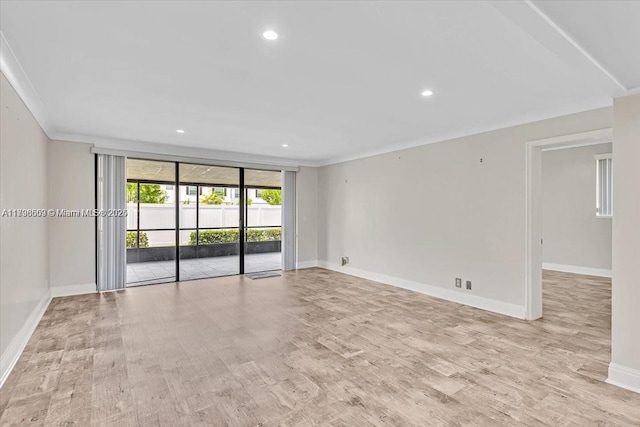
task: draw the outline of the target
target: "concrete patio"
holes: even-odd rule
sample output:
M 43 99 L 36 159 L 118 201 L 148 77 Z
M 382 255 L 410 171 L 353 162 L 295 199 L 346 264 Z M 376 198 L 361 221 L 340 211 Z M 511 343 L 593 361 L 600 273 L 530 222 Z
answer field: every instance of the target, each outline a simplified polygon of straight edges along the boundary
M 180 260 L 180 277 L 181 281 L 239 274 L 239 256 L 234 256 L 188 259 Z M 158 262 L 127 263 L 127 287 L 170 282 L 175 281 L 175 261 L 158 261 Z M 245 273 L 275 270 L 281 269 L 281 252 L 245 255 Z

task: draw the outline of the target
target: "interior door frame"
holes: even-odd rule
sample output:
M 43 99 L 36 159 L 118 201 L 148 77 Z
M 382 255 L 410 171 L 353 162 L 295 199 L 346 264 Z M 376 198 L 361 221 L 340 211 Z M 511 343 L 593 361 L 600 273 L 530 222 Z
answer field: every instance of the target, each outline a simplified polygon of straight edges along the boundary
M 525 320 L 531 320 L 541 318 L 543 314 L 542 281 L 542 163 L 542 150 L 571 148 L 612 142 L 612 128 L 605 128 L 586 132 L 570 134 L 548 138 L 527 141 L 526 146 L 526 210 L 525 261 L 525 272 L 526 276 L 525 289 Z

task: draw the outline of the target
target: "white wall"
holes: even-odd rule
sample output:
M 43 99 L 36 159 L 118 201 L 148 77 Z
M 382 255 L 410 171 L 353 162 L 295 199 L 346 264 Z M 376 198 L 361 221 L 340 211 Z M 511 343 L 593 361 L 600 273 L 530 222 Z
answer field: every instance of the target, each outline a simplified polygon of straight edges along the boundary
M 297 234 L 298 266 L 303 267 L 310 265 L 314 265 L 318 258 L 317 246 L 318 242 L 318 169 L 311 167 L 301 167 L 297 175 L 296 188 L 297 192 L 296 196 L 297 200 Z
M 526 172 L 525 141 L 611 127 L 611 108 L 606 108 L 399 151 L 320 168 L 318 179 L 318 258 L 329 267 L 371 277 L 371 273 L 403 286 L 520 317 L 524 316 L 525 292 L 525 236 Z M 453 284 L 456 277 L 472 281 L 472 291 L 456 289 Z M 338 266 L 341 256 L 350 256 L 350 264 L 345 270 Z
M 22 218 L 0 217 L 0 363 L 0 382 L 10 370 L 15 359 L 20 353 L 39 317 L 49 299 L 48 278 L 48 221 L 46 217 L 36 218 Z M 47 151 L 49 140 L 3 74 L 0 78 L 0 209 L 47 209 Z
M 608 218 L 598 218 L 595 211 L 596 195 L 596 167 L 594 156 L 598 154 L 611 153 L 611 143 L 542 152 L 542 173 L 543 247 L 543 262 L 571 268 L 577 266 L 576 271 L 582 268 L 586 271 L 590 269 L 611 270 L 611 256 L 612 220 Z
M 640 95 L 636 95 L 614 100 L 613 183 L 614 187 L 613 250 L 612 315 L 612 359 L 609 370 L 609 382 L 640 392 Z
M 95 219 L 90 217 L 79 217 L 59 218 L 50 218 L 49 246 L 50 284 L 54 296 L 95 291 Z M 49 148 L 48 163 L 48 206 L 53 209 L 95 209 L 95 157 L 90 153 L 90 144 L 62 141 L 52 141 Z

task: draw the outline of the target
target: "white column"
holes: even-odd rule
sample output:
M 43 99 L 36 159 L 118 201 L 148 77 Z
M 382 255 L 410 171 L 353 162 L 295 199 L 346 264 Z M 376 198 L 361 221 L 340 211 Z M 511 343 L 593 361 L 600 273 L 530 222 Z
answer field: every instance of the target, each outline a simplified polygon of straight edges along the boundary
M 640 393 L 640 164 L 640 94 L 614 100 L 613 151 L 612 167 L 613 171 L 613 213 L 612 258 L 613 275 L 612 288 L 612 355 L 607 382 L 635 391 Z

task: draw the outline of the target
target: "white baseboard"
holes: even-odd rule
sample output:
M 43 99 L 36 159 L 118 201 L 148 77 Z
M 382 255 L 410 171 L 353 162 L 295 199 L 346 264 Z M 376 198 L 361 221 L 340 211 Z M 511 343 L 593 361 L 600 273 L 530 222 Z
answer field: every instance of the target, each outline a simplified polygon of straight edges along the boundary
M 319 261 L 317 260 L 313 260 L 311 261 L 306 261 L 298 262 L 297 265 L 297 269 L 302 269 L 309 268 L 318 267 L 319 263 Z
M 51 287 L 47 293 L 34 309 L 23 325 L 0 358 L 0 388 L 8 377 L 18 360 L 46 310 L 52 298 L 66 296 L 85 294 L 97 292 L 95 283 L 87 284 L 56 287 Z
M 640 370 L 638 370 L 624 366 L 611 362 L 609 365 L 607 383 L 638 393 L 640 393 Z
M 51 295 L 53 298 L 60 297 L 78 295 L 93 293 L 97 293 L 97 288 L 95 283 L 88 284 L 51 287 Z
M 22 327 L 11 341 L 5 351 L 0 358 L 0 387 L 2 387 L 18 360 L 46 310 L 51 300 L 50 292 L 48 291 L 25 321 Z
M 561 272 L 565 272 L 578 274 L 587 275 L 610 278 L 612 277 L 612 270 L 577 266 L 548 263 L 543 263 L 542 266 L 543 269 Z
M 425 294 L 434 297 L 505 315 L 521 319 L 525 319 L 526 307 L 486 298 L 462 291 L 429 285 L 399 278 L 348 267 L 344 267 L 338 264 L 325 261 L 318 261 L 318 266 L 324 268 L 334 271 L 370 280 Z

